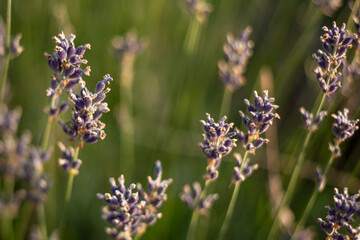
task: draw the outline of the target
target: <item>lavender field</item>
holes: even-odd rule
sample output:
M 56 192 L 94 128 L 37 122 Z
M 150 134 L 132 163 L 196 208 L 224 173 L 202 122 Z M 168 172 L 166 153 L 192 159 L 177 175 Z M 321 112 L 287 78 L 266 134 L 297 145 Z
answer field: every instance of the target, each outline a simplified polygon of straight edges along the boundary
M 360 0 L 221 0 L 131 0 L 80 0 L 76 1 L 38 0 L 0 0 L 0 239 L 8 240 L 137 239 L 176 239 L 199 240 L 203 239 L 310 240 L 315 239 L 338 240 L 360 240 L 360 135 L 359 131 L 360 103 Z

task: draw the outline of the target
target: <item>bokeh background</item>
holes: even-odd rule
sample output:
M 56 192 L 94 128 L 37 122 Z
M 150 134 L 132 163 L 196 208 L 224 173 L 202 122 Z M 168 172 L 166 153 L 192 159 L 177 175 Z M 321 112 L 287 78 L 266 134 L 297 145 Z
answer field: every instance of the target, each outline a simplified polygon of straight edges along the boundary
M 163 218 L 147 230 L 142 239 L 185 239 L 192 212 L 181 201 L 179 197 L 183 185 L 202 180 L 206 165 L 206 158 L 197 144 L 202 140 L 202 126 L 199 122 L 208 113 L 218 121 L 225 86 L 219 80 L 217 62 L 223 58 L 222 48 L 228 32 L 238 35 L 249 24 L 254 30 L 250 38 L 255 42 L 254 53 L 249 60 L 246 85 L 233 93 L 228 119 L 242 129 L 238 110 L 245 110 L 244 98 L 252 98 L 254 89 L 259 91 L 266 86 L 276 98 L 281 119 L 277 121 L 268 137 L 272 143 L 251 156 L 252 161 L 260 164 L 260 169 L 242 185 L 227 239 L 264 239 L 271 224 L 269 217 L 272 213 L 274 204 L 269 189 L 269 169 L 279 177 L 283 185 L 276 184 L 280 189 L 287 186 L 292 167 L 299 151 L 299 146 L 305 134 L 298 109 L 302 106 L 311 109 L 320 90 L 312 70 L 315 64 L 311 56 L 321 45 L 319 38 L 322 33 L 321 26 L 330 26 L 333 19 L 339 24 L 349 21 L 351 1 L 345 1 L 332 17 L 326 16 L 308 0 L 235 0 L 209 1 L 213 6 L 213 11 L 199 29 L 199 37 L 193 52 L 187 52 L 183 45 L 192 17 L 187 11 L 185 0 L 109 0 L 105 1 L 95 0 L 60 1 L 54 0 L 13 0 L 12 21 L 12 34 L 23 33 L 21 43 L 26 50 L 10 63 L 9 80 L 11 87 L 10 107 L 21 105 L 23 112 L 19 132 L 29 129 L 33 135 L 33 144 L 39 143 L 46 120 L 43 108 L 49 104 L 44 90 L 49 86 L 51 73 L 43 53 L 52 52 L 54 46 L 51 38 L 61 32 L 76 34 L 75 45 L 90 43 L 93 47 L 85 54 L 91 68 L 91 77 L 83 77 L 91 91 L 107 72 L 114 78 L 107 99 L 111 111 L 101 118 L 106 124 L 107 139 L 92 145 L 85 145 L 79 156 L 83 163 L 79 174 L 75 179 L 67 227 L 66 239 L 107 239 L 104 229 L 108 224 L 100 218 L 103 201 L 96 199 L 96 193 L 109 192 L 108 178 L 124 174 L 128 184 L 132 182 L 146 183 L 146 176 L 152 175 L 155 160 L 161 159 L 164 169 L 164 177 L 175 180 L 168 190 L 168 200 L 162 207 Z M 126 144 L 119 126 L 119 103 L 121 98 L 119 82 L 120 72 L 119 62 L 112 54 L 111 43 L 113 36 L 122 35 L 133 28 L 140 37 L 145 37 L 147 46 L 136 58 L 134 67 L 133 104 L 133 117 L 135 149 L 135 162 L 133 170 L 126 163 L 127 159 L 120 149 L 121 144 Z M 326 215 L 325 205 L 332 205 L 333 186 L 340 188 L 348 186 L 351 193 L 355 193 L 359 187 L 358 177 L 359 133 L 342 145 L 343 152 L 342 157 L 336 160 L 325 191 L 321 194 L 309 218 L 308 224 L 318 239 L 325 239 L 316 219 Z M 315 166 L 324 166 L 329 156 L 328 142 L 332 140 L 331 117 L 327 117 L 311 141 L 300 183 L 291 207 L 298 219 L 312 190 Z M 211 191 L 219 193 L 220 198 L 215 203 L 208 218 L 202 217 L 199 226 L 197 239 L 216 239 L 233 189 L 229 185 L 235 160 L 232 156 L 227 156 L 222 163 L 219 180 L 211 185 Z M 69 142 L 59 125 L 54 124 L 50 141 L 56 147 L 53 157 L 46 167 L 50 177 L 52 187 L 46 205 L 48 232 L 57 228 L 63 204 L 67 175 L 55 165 L 59 152 L 56 146 L 57 141 Z M 359 108 L 358 79 L 354 79 L 350 86 L 347 82 L 336 97 L 327 99 L 326 106 L 335 101 L 332 111 L 348 106 L 351 116 L 360 117 Z M 6 7 L 6 0 L 0 0 L 0 13 L 4 19 Z M 276 163 L 268 166 L 269 157 Z M 243 154 L 243 149 L 239 147 L 234 150 Z M 32 219 L 35 225 L 35 214 Z

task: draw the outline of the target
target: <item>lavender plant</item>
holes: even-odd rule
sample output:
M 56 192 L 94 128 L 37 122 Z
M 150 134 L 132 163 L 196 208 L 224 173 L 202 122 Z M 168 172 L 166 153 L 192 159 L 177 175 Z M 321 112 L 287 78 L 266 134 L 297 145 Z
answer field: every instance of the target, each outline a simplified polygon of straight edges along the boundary
M 259 96 L 255 90 L 254 93 L 255 97 L 253 105 L 246 98 L 244 101 L 247 106 L 247 110 L 250 116 L 246 116 L 242 111 L 239 111 L 241 117 L 246 128 L 246 133 L 236 129 L 238 142 L 241 143 L 245 151 L 242 160 L 239 154 L 235 154 L 236 163 L 233 174 L 233 182 L 235 185 L 231 199 L 223 222 L 220 231 L 218 239 L 224 239 L 227 231 L 229 227 L 236 202 L 239 193 L 240 185 L 246 178 L 252 174 L 253 170 L 257 169 L 257 165 L 248 166 L 249 160 L 246 156 L 250 153 L 255 154 L 255 150 L 260 147 L 265 143 L 270 141 L 259 136 L 266 131 L 272 123 L 275 118 L 280 118 L 278 114 L 273 112 L 279 107 L 274 104 L 276 98 L 268 98 L 268 90 L 263 90 L 263 97 Z
M 297 234 L 306 222 L 308 216 L 311 211 L 320 192 L 322 192 L 325 186 L 326 182 L 326 178 L 329 171 L 333 163 L 334 159 L 340 157 L 341 153 L 340 144 L 353 135 L 355 131 L 359 128 L 356 124 L 359 122 L 359 119 L 353 120 L 348 119 L 348 109 L 345 108 L 342 112 L 338 110 L 338 115 L 332 114 L 333 119 L 334 117 L 334 122 L 332 126 L 332 131 L 335 137 L 334 140 L 334 144 L 329 143 L 329 149 L 331 153 L 330 157 L 324 170 L 318 169 L 316 173 L 317 183 L 314 188 L 313 192 L 309 200 L 301 218 L 298 223 L 292 236 L 294 240 Z
M 354 216 L 360 219 L 360 210 L 359 193 L 354 195 L 350 196 L 347 188 L 344 188 L 342 195 L 337 188 L 334 188 L 335 195 L 333 196 L 334 202 L 334 207 L 326 206 L 328 213 L 325 220 L 318 218 L 318 220 L 322 229 L 326 234 L 328 239 L 340 240 L 341 239 L 359 239 L 360 235 L 360 226 L 354 226 Z M 342 229 L 346 230 L 345 233 L 340 230 Z
M 199 121 L 203 124 L 204 135 L 203 133 L 203 142 L 199 144 L 207 158 L 208 164 L 206 168 L 206 173 L 204 177 L 205 181 L 205 185 L 202 191 L 201 186 L 198 182 L 193 183 L 194 190 L 192 192 L 189 185 L 185 185 L 183 191 L 180 196 L 183 202 L 193 210 L 193 211 L 187 236 L 187 240 L 195 238 L 194 237 L 198 222 L 199 214 L 205 215 L 213 203 L 218 198 L 218 194 L 207 194 L 207 187 L 209 183 L 217 179 L 219 175 L 218 169 L 224 156 L 228 155 L 236 145 L 237 140 L 233 138 L 236 134 L 236 132 L 230 132 L 234 124 L 225 122 L 227 118 L 224 116 L 219 122 L 215 122 L 213 118 L 211 118 L 210 114 L 206 114 L 207 118 L 207 122 L 203 120 Z
M 300 109 L 301 114 L 305 124 L 305 126 L 308 130 L 302 146 L 300 154 L 299 154 L 286 192 L 277 211 L 271 228 L 267 239 L 274 239 L 277 229 L 279 214 L 282 210 L 292 199 L 293 195 L 299 176 L 309 142 L 312 135 L 326 114 L 326 112 L 321 111 L 326 96 L 332 95 L 341 86 L 342 76 L 340 69 L 343 64 L 346 57 L 347 50 L 352 47 L 351 43 L 355 37 L 348 31 L 347 32 L 345 22 L 339 29 L 334 21 L 332 30 L 324 26 L 323 29 L 325 32 L 320 38 L 323 50 L 319 50 L 313 56 L 318 65 L 314 71 L 320 87 L 322 91 L 321 95 L 322 95 L 320 102 L 314 114 L 308 112 L 303 108 Z M 313 118 L 315 115 L 315 121 Z
M 127 189 L 125 185 L 125 179 L 122 174 L 118 179 L 118 185 L 114 178 L 110 178 L 109 181 L 111 185 L 111 193 L 97 194 L 97 198 L 104 200 L 107 204 L 102 210 L 103 214 L 102 217 L 112 225 L 112 228 L 106 228 L 106 233 L 113 239 L 132 239 L 145 233 L 147 226 L 155 224 L 155 223 L 162 215 L 158 210 L 167 198 L 166 192 L 168 185 L 172 182 L 172 178 L 164 180 L 162 178 L 162 169 L 161 162 L 157 160 L 154 172 L 154 180 L 149 175 L 148 180 L 148 191 L 145 191 L 139 182 L 137 185 L 132 183 Z

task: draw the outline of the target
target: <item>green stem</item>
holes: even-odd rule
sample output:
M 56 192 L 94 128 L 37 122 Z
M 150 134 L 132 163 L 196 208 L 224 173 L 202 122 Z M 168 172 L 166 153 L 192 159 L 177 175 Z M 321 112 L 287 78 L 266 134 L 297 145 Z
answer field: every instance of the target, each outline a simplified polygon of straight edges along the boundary
M 230 225 L 230 223 L 234 210 L 237 198 L 238 198 L 240 187 L 241 182 L 237 182 L 235 185 L 231 199 L 227 210 L 223 224 L 222 224 L 218 238 L 220 240 L 224 239 L 226 232 L 227 232 Z M 246 151 L 243 157 L 239 172 L 242 172 L 248 153 L 248 151 Z
M 196 18 L 197 17 L 193 16 L 190 21 L 186 35 L 185 39 L 184 46 L 185 51 L 189 54 L 193 54 L 196 48 L 199 38 L 200 23 L 199 22 Z
M 221 109 L 220 110 L 220 114 L 219 118 L 221 118 L 223 116 L 228 114 L 230 109 L 231 105 L 232 92 L 226 87 L 224 89 L 224 93 L 222 101 Z
M 5 91 L 6 82 L 11 53 L 10 51 L 11 31 L 11 8 L 12 2 L 13 1 L 9 0 L 7 2 L 7 17 L 6 22 L 5 51 L 5 57 L 4 57 L 2 73 L 0 81 L 0 88 L 1 86 L 0 93 L 0 111 L 1 109 L 4 101 Z
M 294 240 L 296 236 L 296 233 L 303 228 L 304 224 L 305 224 L 309 214 L 312 210 L 315 203 L 318 195 L 320 192 L 319 187 L 316 185 L 315 184 L 313 192 L 309 201 L 300 220 L 297 225 L 293 234 L 291 240 Z M 335 155 L 333 154 L 332 153 L 328 161 L 325 169 L 323 173 L 324 180 L 325 180 L 329 170 L 330 169 L 335 158 Z M 338 147 L 338 144 L 335 146 Z
M 301 170 L 310 139 L 312 135 L 312 131 L 308 131 L 304 142 L 299 156 L 296 161 L 294 169 L 290 179 L 289 186 L 288 184 L 287 190 L 278 208 L 272 225 L 267 239 L 271 240 L 275 239 L 275 235 L 277 231 L 279 216 L 283 208 L 291 202 L 296 186 L 298 181 Z M 323 95 L 314 116 L 317 116 L 323 106 L 326 95 L 324 93 Z
M 70 170 L 69 172 L 69 176 L 68 180 L 66 193 L 64 202 L 64 206 L 61 219 L 60 221 L 59 230 L 60 240 L 63 239 L 64 239 L 64 233 L 66 222 L 66 220 L 69 208 L 69 205 L 71 198 L 73 183 L 75 175 L 76 175 L 74 171 Z M 79 144 L 76 148 L 74 157 L 75 161 L 78 157 L 80 146 L 79 148 Z
M 197 210 L 198 209 L 194 209 L 191 219 L 186 239 L 189 240 L 195 239 L 196 229 L 198 224 L 199 214 Z M 205 195 L 207 191 L 207 188 L 209 184 L 208 182 L 205 182 L 205 185 L 203 190 L 199 198 L 201 200 Z
M 30 220 L 34 206 L 34 203 L 29 201 L 26 201 L 23 206 L 20 214 L 21 218 L 20 221 L 16 227 L 16 232 L 15 230 L 17 240 L 24 240 L 27 238 L 25 237 L 27 232 L 28 224 Z
M 45 208 L 43 203 L 42 203 L 38 205 L 37 206 L 37 211 L 39 224 L 41 235 L 42 233 L 42 238 L 43 240 L 47 240 L 47 230 L 46 221 Z

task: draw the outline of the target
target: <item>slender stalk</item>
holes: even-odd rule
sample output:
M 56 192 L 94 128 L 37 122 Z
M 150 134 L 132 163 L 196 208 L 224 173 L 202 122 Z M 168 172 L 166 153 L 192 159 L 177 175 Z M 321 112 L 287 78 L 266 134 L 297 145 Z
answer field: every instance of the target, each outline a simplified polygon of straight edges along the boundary
M 297 225 L 293 234 L 291 238 L 291 240 L 294 240 L 296 236 L 296 233 L 303 228 L 304 224 L 305 224 L 309 214 L 313 208 L 314 205 L 316 201 L 317 197 L 320 192 L 320 191 L 317 185 L 315 185 L 310 199 L 304 211 L 302 216 Z M 329 170 L 330 169 L 335 158 L 334 154 L 331 154 L 331 155 L 328 161 L 325 169 L 323 175 L 325 180 Z M 337 143 L 336 148 L 338 145 Z
M 17 224 L 15 234 L 16 234 L 15 237 L 16 240 L 23 240 L 27 239 L 25 238 L 29 222 L 33 211 L 34 205 L 34 203 L 29 201 L 26 201 L 23 206 L 21 212 L 20 216 L 22 216 L 22 217 L 21 221 Z
M 291 202 L 294 192 L 296 186 L 299 178 L 300 173 L 310 140 L 310 139 L 312 135 L 312 131 L 308 131 L 305 138 L 301 151 L 297 160 L 292 174 L 290 180 L 287 190 L 283 198 L 277 211 L 267 239 L 270 240 L 275 239 L 275 235 L 277 230 L 278 220 L 280 213 L 285 206 L 290 202 Z M 323 106 L 326 95 L 324 93 L 314 115 L 315 116 L 317 116 Z
M 227 210 L 223 224 L 222 224 L 218 238 L 220 240 L 224 239 L 225 235 L 228 230 L 233 213 L 237 198 L 238 198 L 240 187 L 241 182 L 237 182 L 235 185 L 231 199 Z M 244 164 L 248 154 L 248 151 L 246 151 L 243 157 L 239 172 L 242 172 Z
M 222 103 L 220 111 L 220 115 L 219 118 L 221 118 L 223 116 L 228 114 L 231 106 L 232 94 L 232 92 L 226 87 L 225 86 L 223 96 Z
M 135 150 L 134 143 L 135 139 L 134 134 L 133 104 L 133 98 L 132 94 L 133 88 L 133 73 L 134 75 L 133 67 L 135 58 L 135 54 L 131 53 L 126 53 L 122 58 L 120 65 L 121 70 L 120 77 L 120 93 L 121 98 L 120 103 L 120 111 L 119 122 L 121 131 L 120 133 L 121 139 L 120 144 L 120 163 L 126 163 L 125 170 L 128 173 L 133 174 L 134 170 L 135 162 Z M 123 171 L 122 167 L 125 166 L 121 166 L 122 171 Z
M 69 205 L 71 198 L 73 183 L 75 175 L 75 173 L 74 172 L 70 170 L 69 172 L 69 176 L 68 180 L 66 193 L 65 195 L 64 206 L 61 219 L 60 221 L 59 230 L 60 239 L 64 239 L 64 233 L 66 222 L 66 220 L 69 208 Z M 79 144 L 76 148 L 75 152 L 74 159 L 77 159 L 78 157 L 80 146 L 79 148 Z
M 189 240 L 195 239 L 196 229 L 198 224 L 199 214 L 197 210 L 195 209 L 194 208 L 191 219 L 186 239 Z M 203 190 L 201 194 L 199 199 L 202 199 L 205 195 L 207 191 L 207 188 L 209 184 L 208 182 L 205 182 L 205 185 Z
M 0 81 L 0 110 L 1 110 L 4 100 L 6 82 L 11 53 L 10 50 L 11 30 L 11 8 L 12 2 L 13 1 L 9 0 L 7 2 L 7 11 L 6 28 L 5 47 L 5 57 L 4 57 L 2 73 Z
M 46 221 L 45 208 L 43 203 L 37 205 L 37 210 L 39 225 L 43 240 L 47 240 L 47 230 Z
M 197 46 L 197 44 L 199 40 L 199 36 L 200 24 L 196 17 L 192 17 L 187 31 L 185 40 L 184 44 L 184 48 L 187 53 L 189 54 L 193 54 Z

